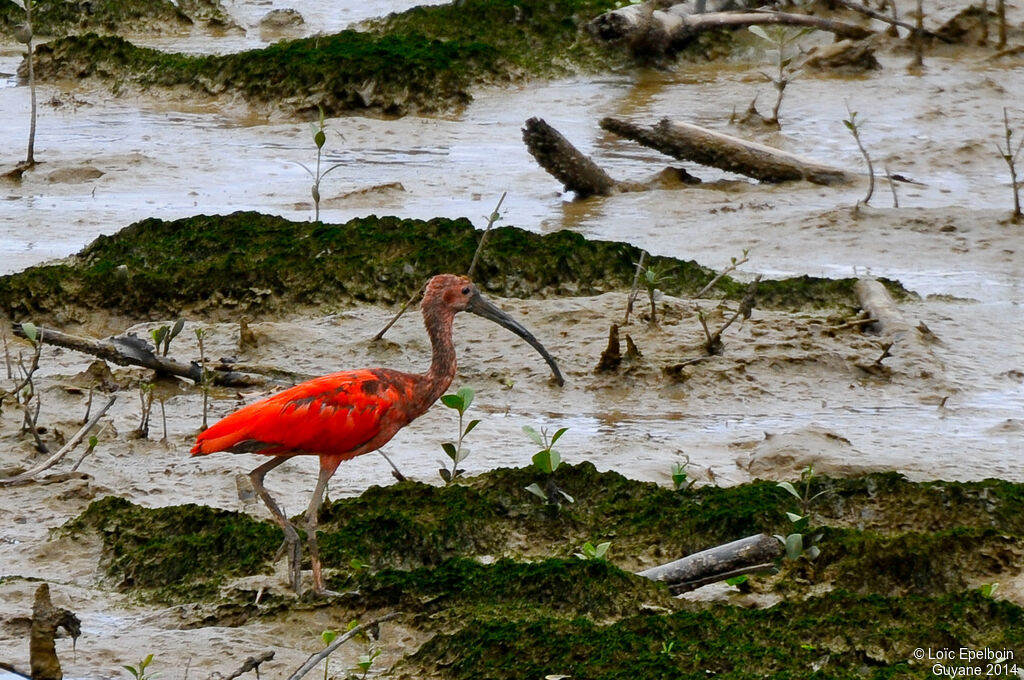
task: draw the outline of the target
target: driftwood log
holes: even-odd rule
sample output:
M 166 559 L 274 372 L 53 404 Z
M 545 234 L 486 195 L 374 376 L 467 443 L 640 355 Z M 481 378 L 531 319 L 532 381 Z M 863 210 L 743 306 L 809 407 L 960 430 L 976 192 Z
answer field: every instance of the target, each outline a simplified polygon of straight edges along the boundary
M 587 25 L 588 32 L 599 42 L 625 45 L 637 56 L 666 54 L 684 48 L 699 32 L 722 28 L 734 28 L 755 25 L 778 24 L 810 27 L 832 33 L 839 38 L 863 39 L 875 34 L 870 30 L 854 24 L 810 15 L 769 11 L 749 12 L 720 12 L 694 13 L 690 5 L 686 3 L 674 5 L 664 10 L 655 9 L 649 2 L 636 5 L 630 5 L 598 16 Z
M 68 610 L 55 608 L 51 601 L 48 583 L 43 583 L 36 589 L 30 636 L 30 663 L 32 680 L 63 680 L 62 670 L 56 652 L 54 639 L 59 628 L 63 628 L 76 640 L 81 632 L 80 622 L 77 616 Z
M 563 183 L 566 190 L 575 192 L 578 198 L 583 198 L 594 195 L 609 195 L 616 187 L 618 183 L 613 179 L 591 159 L 575 148 L 561 133 L 541 119 L 535 117 L 527 120 L 522 131 L 524 141 L 529 152 L 543 169 Z
M 652 126 L 640 126 L 624 120 L 609 117 L 599 121 L 602 128 L 681 160 L 685 160 L 748 176 L 766 182 L 779 182 L 803 179 L 817 184 L 832 185 L 850 181 L 850 176 L 842 170 L 771 147 L 687 123 L 664 119 Z
M 149 343 L 133 335 L 112 337 L 103 340 L 69 334 L 49 328 L 40 329 L 40 337 L 43 343 L 89 354 L 118 365 L 127 366 L 137 366 L 154 370 L 160 375 L 182 377 L 199 384 L 204 376 L 202 367 L 196 362 L 184 363 L 172 358 L 158 355 Z M 207 369 L 206 374 L 214 385 L 233 387 L 261 386 L 273 382 L 292 382 L 310 377 L 278 370 L 247 366 L 243 367 L 222 361 Z M 14 333 L 20 337 L 25 337 L 21 324 L 14 324 Z
M 673 594 L 679 594 L 713 582 L 721 581 L 739 575 L 771 569 L 784 552 L 779 539 L 766 534 L 758 534 L 695 553 L 675 561 L 639 572 L 636 574 L 652 580 L 665 582 Z
M 855 283 L 854 290 L 862 310 L 875 322 L 864 325 L 865 329 L 876 333 L 882 338 L 884 350 L 881 356 L 872 364 L 856 364 L 870 373 L 878 373 L 883 360 L 891 356 L 908 371 L 925 376 L 932 376 L 942 371 L 944 367 L 940 359 L 933 352 L 932 345 L 939 340 L 923 322 L 914 323 L 906 318 L 882 283 L 873 278 L 865 277 Z

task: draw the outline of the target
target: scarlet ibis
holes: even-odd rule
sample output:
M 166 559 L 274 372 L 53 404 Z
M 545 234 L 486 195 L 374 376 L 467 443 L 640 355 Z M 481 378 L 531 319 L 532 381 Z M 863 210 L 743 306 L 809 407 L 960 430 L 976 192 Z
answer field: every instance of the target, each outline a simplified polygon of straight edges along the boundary
M 457 312 L 468 311 L 493 321 L 519 335 L 539 352 L 549 365 L 559 386 L 564 382 L 555 360 L 529 331 L 482 296 L 469 278 L 446 274 L 433 277 L 425 288 L 421 309 L 432 347 L 432 363 L 425 374 L 405 373 L 385 368 L 342 371 L 307 381 L 235 411 L 201 433 L 190 453 L 196 456 L 222 451 L 268 455 L 273 457 L 249 473 L 254 488 L 284 532 L 288 552 L 291 587 L 301 595 L 301 548 L 298 532 L 263 485 L 265 474 L 296 455 L 319 455 L 320 465 L 318 480 L 305 515 L 308 548 L 311 560 L 314 593 L 326 594 L 316 536 L 318 514 L 327 484 L 342 461 L 379 449 L 403 427 L 428 410 L 453 381 L 457 366 L 452 334 L 453 318 Z

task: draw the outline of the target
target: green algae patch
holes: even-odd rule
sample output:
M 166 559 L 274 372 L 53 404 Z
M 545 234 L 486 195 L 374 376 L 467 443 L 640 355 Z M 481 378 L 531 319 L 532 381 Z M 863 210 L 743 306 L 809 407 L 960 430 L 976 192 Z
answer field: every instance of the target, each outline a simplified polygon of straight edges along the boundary
M 530 563 L 503 558 L 490 565 L 456 557 L 431 568 L 420 568 L 409 571 L 384 570 L 352 580 L 358 587 L 363 606 L 374 608 L 383 607 L 421 614 L 438 623 L 445 618 L 444 627 L 462 626 L 459 618 L 471 616 L 478 620 L 515 620 L 548 618 L 552 616 L 604 620 L 639 614 L 642 607 L 660 607 L 664 610 L 674 609 L 674 602 L 664 588 L 651 581 L 622 570 L 605 561 L 552 558 Z
M 116 92 L 125 87 L 181 86 L 209 95 L 240 94 L 252 103 L 295 113 L 314 113 L 319 105 L 331 116 L 346 111 L 372 110 L 385 115 L 433 112 L 457 108 L 471 101 L 470 88 L 481 83 L 504 82 L 524 76 L 546 77 L 607 66 L 614 57 L 581 38 L 581 23 L 614 6 L 612 2 L 599 0 L 470 0 L 450 5 L 418 8 L 376 23 L 368 29 L 276 43 L 265 48 L 228 55 L 187 56 L 138 47 L 122 39 L 91 34 L 62 38 L 37 48 L 36 76 L 45 79 L 98 77 Z
M 929 597 L 890 598 L 839 591 L 758 611 L 722 605 L 668 615 L 631 617 L 605 626 L 586 619 L 546 619 L 530 621 L 478 621 L 453 634 L 436 635 L 404 663 L 400 677 L 417 677 L 418 673 L 455 680 L 486 677 L 494 680 L 567 676 L 597 680 L 747 678 L 930 678 L 935 661 L 915 659 L 915 650 L 971 649 L 1010 650 L 1018 659 L 1024 651 L 1024 632 L 1020 607 L 986 598 L 975 592 Z M 983 672 L 985 662 L 972 667 Z M 957 659 L 948 665 L 966 665 Z
M 150 509 L 135 505 L 126 500 L 111 496 L 92 502 L 84 513 L 64 526 L 62 531 L 72 536 L 87 531 L 98 533 L 103 543 L 102 564 L 121 589 L 159 592 L 167 599 L 215 597 L 219 587 L 228 577 L 267 572 L 273 555 L 283 540 L 283 532 L 276 525 L 258 521 L 246 515 L 192 504 L 165 508 Z
M 190 310 L 209 312 L 244 310 L 256 313 L 310 307 L 330 309 L 359 302 L 391 304 L 406 300 L 433 274 L 467 271 L 481 234 L 466 218 L 421 220 L 368 216 L 340 224 L 297 222 L 253 212 L 238 212 L 223 216 L 202 215 L 170 221 L 149 218 L 97 239 L 77 255 L 55 264 L 40 265 L 0 279 L 0 310 L 11 318 L 82 320 L 90 311 L 103 310 L 137 319 L 167 318 Z M 493 229 L 474 278 L 490 294 L 508 297 L 591 295 L 629 288 L 641 250 L 623 242 L 592 240 L 565 230 L 543 235 L 512 227 Z M 803 277 L 797 280 L 761 281 L 758 304 L 792 309 L 825 305 L 856 306 L 851 279 L 836 281 Z M 714 277 L 715 272 L 694 262 L 654 256 L 649 265 L 673 273 L 660 287 L 670 295 L 692 296 Z M 745 287 L 724 276 L 710 294 L 734 299 L 743 296 Z
M 144 0 L 90 0 L 86 3 L 76 3 L 63 0 L 32 0 L 32 16 L 34 32 L 40 36 L 65 36 L 88 31 L 106 33 L 176 33 L 188 31 L 197 23 L 204 23 L 213 28 L 223 28 L 234 24 L 218 0 Z M 16 27 L 24 23 L 25 14 L 23 9 L 10 0 L 0 0 L 0 34 L 11 36 Z

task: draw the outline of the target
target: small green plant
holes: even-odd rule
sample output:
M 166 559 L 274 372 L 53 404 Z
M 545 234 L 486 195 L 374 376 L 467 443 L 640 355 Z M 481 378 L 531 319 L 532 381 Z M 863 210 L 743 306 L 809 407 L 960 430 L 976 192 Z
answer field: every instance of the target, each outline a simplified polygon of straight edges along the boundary
M 138 666 L 133 666 L 127 665 L 121 666 L 130 673 L 135 680 L 151 680 L 157 677 L 159 673 L 147 673 L 146 670 L 153 660 L 154 655 L 151 653 L 139 662 Z
M 184 325 L 184 319 L 178 319 L 172 326 L 164 325 L 158 328 L 152 329 L 150 333 L 153 340 L 156 351 L 164 357 L 168 354 L 170 342 L 180 333 Z
M 610 546 L 610 542 L 603 542 L 596 545 L 587 540 L 581 548 L 582 552 L 575 552 L 574 556 L 582 560 L 603 560 Z
M 441 396 L 441 403 L 459 413 L 459 434 L 456 443 L 446 442 L 441 446 L 451 462 L 451 470 L 447 469 L 447 464 L 443 461 L 438 461 L 443 465 L 439 470 L 439 474 L 446 484 L 450 484 L 465 472 L 457 466 L 469 456 L 469 449 L 463 445 L 465 437 L 479 424 L 480 420 L 471 420 L 463 427 L 465 414 L 472 403 L 475 395 L 474 390 L 468 387 L 464 387 L 451 394 Z
M 372 666 L 375 659 L 381 654 L 381 650 L 377 649 L 370 649 L 367 653 L 360 656 L 356 666 L 360 670 L 362 671 L 362 678 L 366 678 L 368 673 Z
M 748 581 L 748 575 L 742 574 L 726 579 L 725 583 L 730 586 L 736 587 L 740 586 Z
M 26 322 L 20 325 L 22 333 L 29 342 L 33 350 L 27 366 L 23 357 L 19 354 L 17 361 L 20 376 L 10 393 L 14 396 L 16 405 L 22 410 L 23 417 L 20 433 L 21 437 L 27 434 L 32 436 L 36 450 L 40 453 L 49 453 L 49 449 L 41 438 L 38 423 L 41 410 L 41 404 L 40 397 L 34 382 L 34 377 L 39 368 L 43 344 L 43 330 L 30 322 Z
M 658 286 L 669 279 L 668 274 L 670 270 L 662 271 L 654 267 L 649 267 L 644 269 L 643 274 L 643 282 L 648 294 L 650 309 L 650 314 L 649 327 L 654 328 L 658 327 L 655 299 L 655 294 Z
M 208 336 L 208 331 L 203 328 L 196 328 L 194 331 L 198 344 L 200 355 L 200 362 L 201 372 L 200 385 L 203 395 L 203 408 L 201 430 L 205 431 L 208 427 L 207 417 L 208 413 L 210 389 L 213 383 L 213 374 L 206 368 L 205 345 L 204 347 L 205 340 Z
M 337 632 L 331 629 L 326 629 L 321 634 L 321 639 L 325 647 L 329 646 L 337 637 Z M 324 680 L 328 680 L 329 668 L 329 657 L 324 659 Z
M 574 499 L 567 493 L 556 486 L 551 477 L 561 464 L 561 455 L 553 446 L 569 428 L 562 427 L 549 440 L 545 429 L 538 433 L 534 428 L 524 425 L 523 430 L 535 444 L 543 448 L 532 456 L 532 461 L 535 468 L 546 475 L 546 486 L 542 488 L 538 483 L 533 483 L 524 488 L 529 492 L 545 501 L 549 506 L 557 509 L 561 499 L 573 504 Z
M 775 126 L 779 125 L 778 117 L 785 90 L 790 83 L 797 78 L 802 68 L 794 65 L 794 61 L 798 53 L 789 53 L 793 45 L 802 38 L 815 30 L 814 28 L 797 28 L 781 25 L 777 25 L 766 28 L 756 25 L 751 25 L 747 30 L 771 46 L 765 51 L 775 69 L 774 74 L 760 72 L 772 84 L 778 93 L 770 118 L 764 122 Z
M 688 491 L 695 483 L 696 479 L 688 479 L 688 474 L 685 469 L 690 463 L 688 455 L 683 462 L 676 462 L 672 464 L 671 471 L 671 477 L 675 491 Z
M 1013 191 L 1013 214 L 1012 218 L 1014 222 L 1020 222 L 1022 218 L 1019 190 L 1022 183 L 1017 180 L 1016 162 L 1024 145 L 1024 137 L 1017 145 L 1015 150 L 1012 145 L 1012 139 L 1013 131 L 1009 124 L 1007 108 L 1003 108 L 1005 144 L 1005 149 L 997 143 L 997 150 L 1008 166 L 1011 178 L 1011 187 Z
M 371 565 L 358 558 L 352 558 L 349 562 L 350 568 L 357 572 L 367 569 Z
M 311 126 L 314 143 L 317 149 L 315 172 L 303 163 L 296 161 L 310 176 L 313 180 L 311 191 L 315 209 L 315 222 L 319 222 L 320 183 L 329 173 L 344 164 L 337 163 L 322 171 L 321 167 L 323 148 L 326 141 L 325 114 L 323 108 L 319 106 L 319 124 Z
M 673 657 L 674 655 L 674 647 L 675 641 L 669 641 L 667 642 L 663 641 L 661 648 L 660 653 L 666 656 Z
M 806 537 L 810 524 L 810 506 L 812 502 L 830 491 L 826 489 L 811 495 L 811 486 L 815 476 L 812 465 L 808 465 L 801 474 L 800 482 L 804 488 L 800 492 L 793 483 L 787 481 L 779 482 L 777 486 L 784 489 L 799 502 L 801 514 L 786 511 L 786 515 L 792 524 L 791 532 L 786 535 L 775 535 L 783 545 L 788 559 L 793 560 L 805 556 L 812 560 L 816 559 L 820 553 L 820 549 L 816 544 L 822 537 L 821 533 Z
M 140 409 L 141 407 L 140 424 L 134 433 L 137 438 L 144 439 L 148 438 L 150 417 L 154 398 L 154 383 L 146 382 L 139 382 Z
M 869 186 L 865 198 L 861 201 L 864 205 L 868 204 L 873 194 L 875 183 L 873 165 L 872 161 L 862 142 L 860 135 L 860 128 L 863 122 L 857 120 L 857 112 L 850 110 L 848 103 L 847 109 L 849 118 L 842 121 L 853 137 L 860 151 L 866 162 L 868 169 Z
M 984 597 L 988 598 L 992 598 L 997 590 L 999 585 L 998 581 L 993 583 L 985 584 L 981 586 L 979 590 Z

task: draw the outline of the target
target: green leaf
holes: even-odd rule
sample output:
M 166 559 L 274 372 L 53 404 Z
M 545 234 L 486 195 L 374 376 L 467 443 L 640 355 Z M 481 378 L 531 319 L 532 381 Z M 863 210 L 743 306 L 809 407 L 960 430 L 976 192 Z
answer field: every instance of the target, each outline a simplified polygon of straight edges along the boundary
M 725 581 L 727 585 L 733 586 L 737 586 L 744 583 L 748 580 L 748 576 L 745 574 L 741 575 L 730 578 Z
M 786 511 L 786 515 L 791 522 L 796 523 L 804 518 L 800 515 Z
M 470 449 L 467 447 L 461 447 L 458 451 L 455 460 L 454 458 L 456 464 L 460 463 L 468 457 L 470 453 Z
M 556 431 L 552 437 L 550 442 L 550 446 L 553 446 L 558 439 L 570 428 L 564 427 Z
M 452 478 L 451 472 L 445 468 L 439 468 L 438 472 L 443 481 L 447 484 L 451 482 Z
M 553 449 L 548 449 L 548 462 L 550 466 L 550 472 L 554 473 L 553 472 L 557 470 L 561 463 L 561 458 L 560 454 L 557 450 Z
M 807 556 L 811 560 L 815 560 L 820 554 L 820 547 L 812 545 L 806 551 Z
M 474 419 L 469 422 L 466 427 L 463 433 L 463 437 L 467 435 L 481 422 L 479 419 Z
M 456 462 L 457 452 L 456 446 L 450 442 L 446 442 L 442 444 L 442 448 L 447 456 L 451 459 Z
M 321 633 L 321 638 L 324 644 L 328 645 L 335 640 L 337 636 L 337 632 L 328 628 Z
M 594 555 L 596 559 L 603 559 L 608 550 L 610 546 L 610 542 L 602 542 L 597 545 L 594 549 Z
M 748 30 L 755 35 L 764 40 L 770 42 L 774 42 L 774 40 L 768 36 L 764 29 L 757 25 L 748 26 Z
M 533 483 L 528 486 L 523 488 L 529 492 L 538 497 L 546 502 L 547 500 L 547 496 L 546 494 L 537 483 Z
M 314 141 L 318 149 L 320 149 L 324 146 L 326 139 L 326 135 L 322 129 L 316 131 L 314 135 Z
M 553 471 L 551 465 L 550 450 L 544 450 L 535 454 L 532 458 L 533 465 L 542 472 L 550 474 Z
M 35 343 L 37 339 L 38 335 L 38 330 L 36 326 L 31 322 L 24 322 L 21 326 L 23 332 L 25 336 L 30 342 Z
M 184 319 L 179 318 L 175 323 L 173 327 L 170 332 L 169 340 L 174 338 L 179 335 L 182 330 L 184 326 Z
M 569 503 L 574 503 L 575 501 L 573 497 L 561 489 L 557 489 L 558 493 Z
M 544 440 L 542 437 L 535 429 L 528 425 L 524 425 L 522 429 L 534 442 L 536 444 L 540 446 L 545 446 Z
M 783 482 L 776 483 L 778 487 L 782 488 L 796 498 L 802 500 L 801 496 L 792 483 L 787 481 L 783 481 Z
M 457 394 L 448 394 L 441 397 L 441 402 L 447 407 L 458 411 L 461 413 L 464 409 L 462 398 Z
M 785 542 L 785 548 L 788 559 L 794 560 L 798 559 L 803 552 L 803 538 L 802 534 L 796 533 L 792 533 L 787 536 Z
M 463 387 L 458 390 L 457 393 L 463 404 L 462 411 L 468 410 L 468 409 L 473 401 L 475 394 L 474 390 L 469 387 Z

